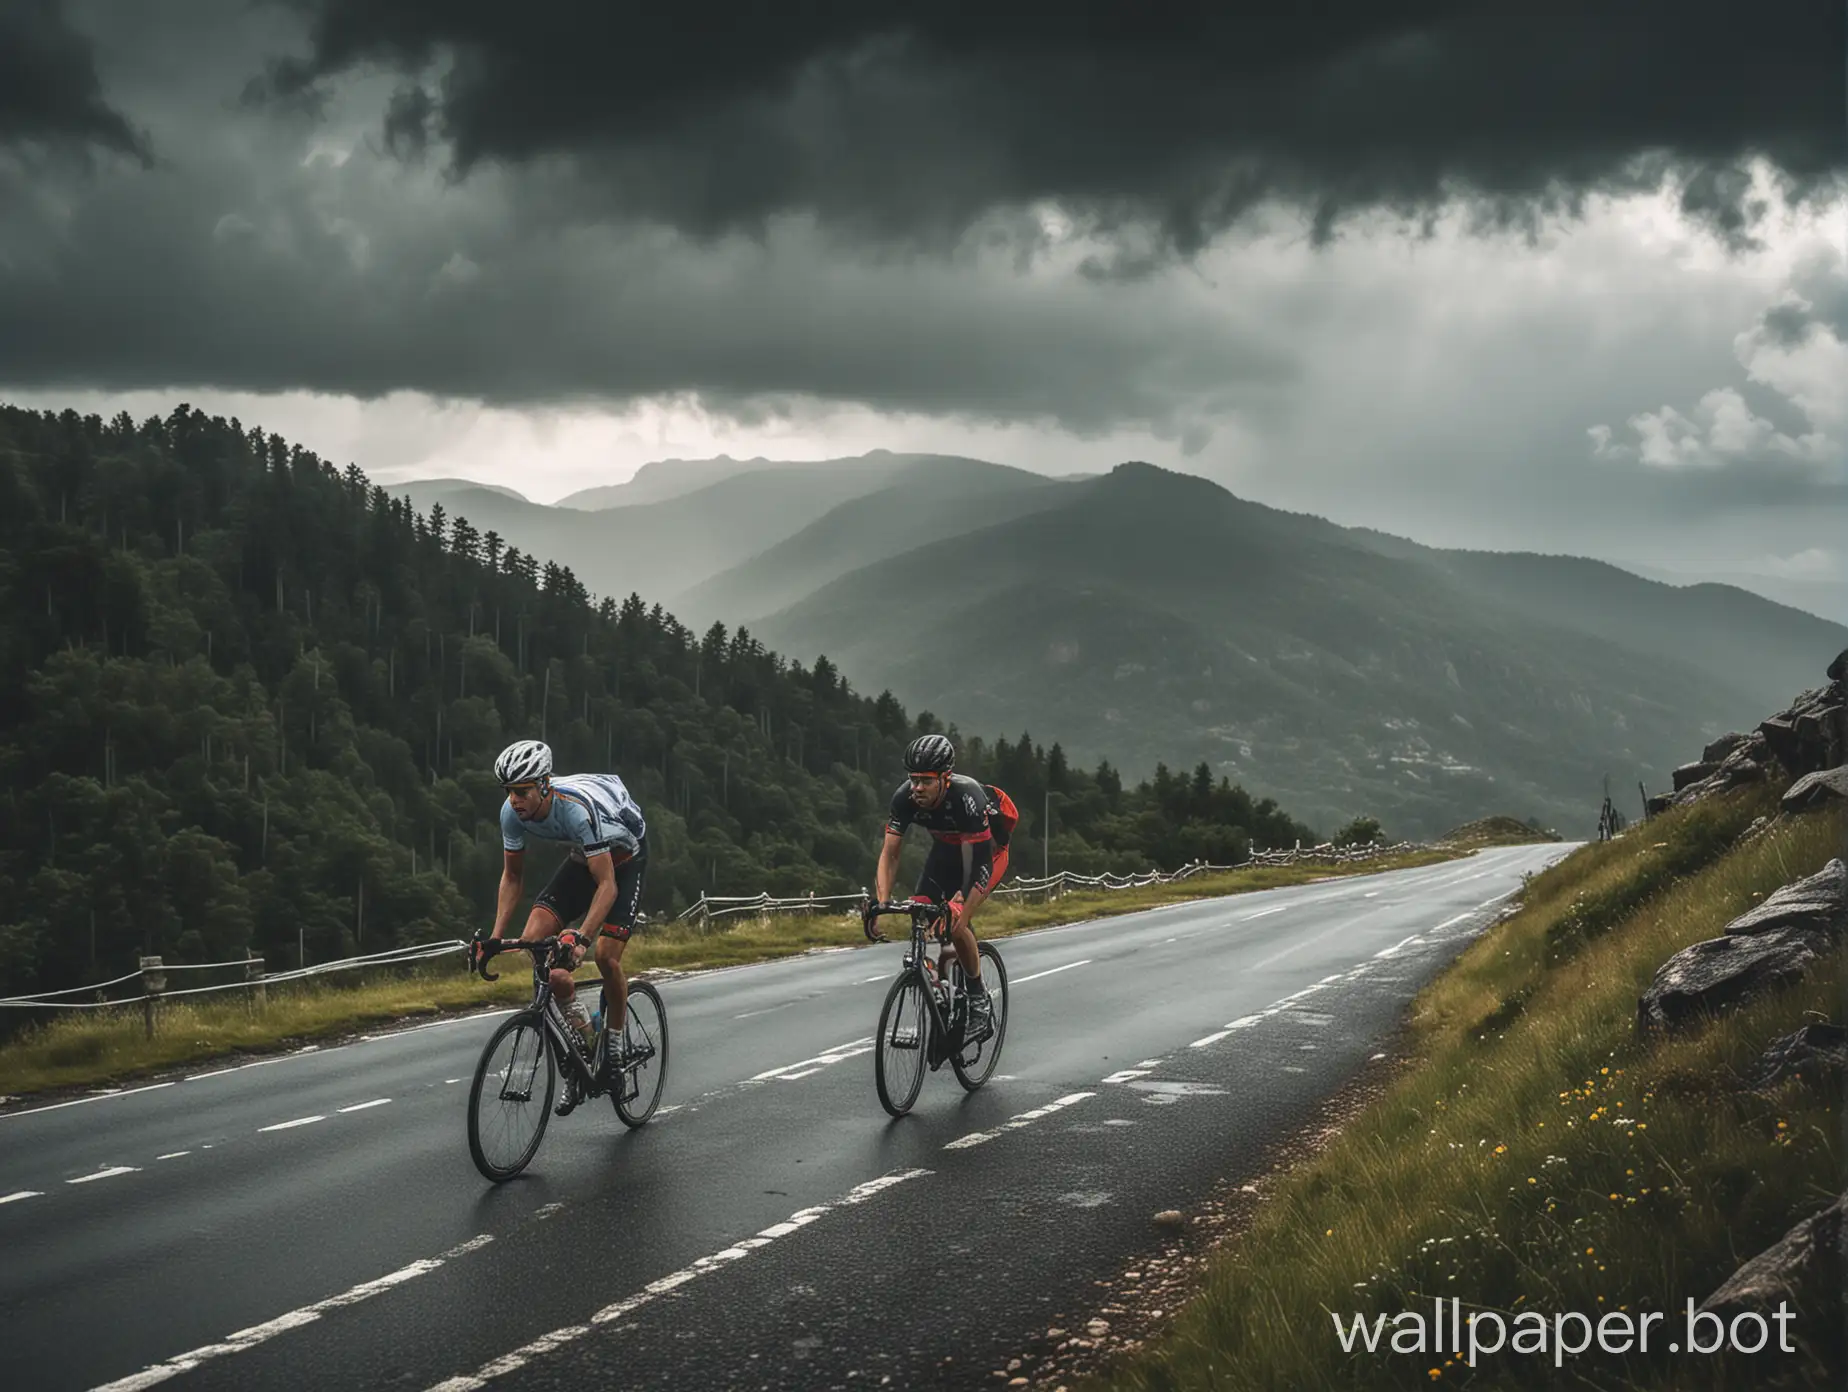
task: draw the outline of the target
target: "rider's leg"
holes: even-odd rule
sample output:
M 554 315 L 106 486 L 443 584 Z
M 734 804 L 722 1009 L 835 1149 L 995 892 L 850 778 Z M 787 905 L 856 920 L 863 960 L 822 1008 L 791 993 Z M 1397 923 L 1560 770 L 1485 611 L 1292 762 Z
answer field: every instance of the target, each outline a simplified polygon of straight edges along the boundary
M 621 961 L 627 938 L 616 937 L 612 928 L 607 927 L 596 940 L 596 962 L 602 977 L 606 1000 L 605 1024 L 612 1037 L 620 1037 L 626 1021 L 627 984 Z
M 536 941 L 559 934 L 564 926 L 555 911 L 543 903 L 534 905 L 520 938 L 525 941 Z M 568 1007 L 574 998 L 576 989 L 572 973 L 564 968 L 553 968 L 549 974 L 549 986 L 561 1009 Z
M 974 989 L 984 989 L 981 980 L 981 960 L 972 926 L 973 917 L 992 892 L 1007 867 L 1008 850 L 1004 847 L 995 851 L 989 865 L 978 867 L 974 882 L 966 898 L 960 926 L 952 930 L 952 936 L 963 971 Z

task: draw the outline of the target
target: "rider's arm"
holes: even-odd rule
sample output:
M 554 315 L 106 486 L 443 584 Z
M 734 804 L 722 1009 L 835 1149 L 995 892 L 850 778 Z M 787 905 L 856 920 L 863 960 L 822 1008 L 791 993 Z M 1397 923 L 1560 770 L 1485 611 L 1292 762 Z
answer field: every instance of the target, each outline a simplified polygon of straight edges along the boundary
M 880 903 L 889 902 L 898 866 L 903 837 L 901 832 L 895 832 L 887 827 L 876 871 L 875 886 L 875 900 Z
M 523 850 L 508 850 L 504 849 L 503 869 L 498 888 L 496 914 L 491 937 L 504 937 L 521 900 L 523 888 Z
M 609 916 L 615 902 L 618 888 L 614 872 L 615 858 L 607 851 L 600 854 L 587 855 L 585 863 L 596 885 L 591 901 L 582 921 L 585 934 L 594 940 L 602 925 L 609 921 Z

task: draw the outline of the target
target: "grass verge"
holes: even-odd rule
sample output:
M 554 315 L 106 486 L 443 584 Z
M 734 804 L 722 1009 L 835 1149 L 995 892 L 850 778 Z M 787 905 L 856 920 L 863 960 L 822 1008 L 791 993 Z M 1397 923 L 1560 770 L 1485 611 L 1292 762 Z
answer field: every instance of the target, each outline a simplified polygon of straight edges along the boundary
M 1819 1340 L 1803 1353 L 1709 1358 L 1667 1349 L 1685 1336 L 1686 1300 L 1703 1301 L 1741 1264 L 1844 1189 L 1843 1100 L 1837 1092 L 1795 1080 L 1764 1096 L 1738 1083 L 1768 1042 L 1816 1018 L 1842 1020 L 1847 975 L 1841 950 L 1795 986 L 1681 1036 L 1651 1043 L 1635 1036 L 1636 1000 L 1664 959 L 1693 942 L 1720 935 L 1726 923 L 1775 889 L 1842 855 L 1848 817 L 1838 810 L 1782 823 L 1741 846 L 1734 842 L 1756 815 L 1775 811 L 1775 790 L 1762 789 L 1674 810 L 1609 843 L 1592 843 L 1531 881 L 1522 910 L 1481 937 L 1415 1001 L 1407 1034 L 1414 1064 L 1320 1153 L 1281 1176 L 1242 1233 L 1216 1252 L 1196 1297 L 1161 1338 L 1087 1384 L 1120 1392 L 1299 1387 L 1555 1386 L 1649 1388 L 1840 1385 L 1839 1313 L 1811 1312 L 1791 1326 L 1793 1337 Z M 1455 1297 L 1470 1310 L 1498 1312 L 1512 1333 L 1520 1313 L 1606 1315 L 1662 1311 L 1646 1353 L 1592 1350 L 1555 1368 L 1552 1352 L 1485 1354 L 1473 1369 L 1453 1354 L 1414 1351 L 1408 1310 L 1431 1320 L 1434 1299 Z M 1352 1331 L 1355 1315 L 1384 1330 L 1373 1353 L 1361 1341 L 1345 1352 L 1333 1318 Z
M 500 958 L 502 980 L 486 984 L 461 970 L 459 960 L 343 985 L 312 981 L 272 988 L 261 1006 L 242 994 L 162 1002 L 155 1038 L 147 1039 L 140 1007 L 57 1017 L 0 1047 L 0 1094 L 17 1097 L 58 1089 L 120 1082 L 226 1054 L 262 1052 L 352 1033 L 365 1027 L 525 1001 L 532 984 L 520 958 Z M 1467 851 L 1434 849 L 1385 858 L 1367 866 L 1256 867 L 1130 890 L 1074 892 L 1048 902 L 989 901 L 977 918 L 980 936 L 999 938 L 1036 928 L 1128 913 L 1167 904 L 1293 885 L 1336 875 L 1377 873 L 1450 859 Z M 702 970 L 765 961 L 825 948 L 863 944 L 857 916 L 785 915 L 741 921 L 729 930 L 704 933 L 672 926 L 637 935 L 624 956 L 631 973 Z M 579 980 L 595 981 L 594 965 L 580 969 Z

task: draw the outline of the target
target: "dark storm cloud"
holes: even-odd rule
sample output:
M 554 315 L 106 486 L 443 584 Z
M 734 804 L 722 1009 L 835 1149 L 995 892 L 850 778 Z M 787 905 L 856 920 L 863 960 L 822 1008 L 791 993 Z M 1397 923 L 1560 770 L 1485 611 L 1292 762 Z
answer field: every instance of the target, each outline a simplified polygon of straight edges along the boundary
M 71 28 L 57 0 L 8 0 L 0 9 L 0 146 L 30 144 L 65 152 L 85 153 L 97 147 L 146 161 L 150 155 L 142 136 L 102 96 L 91 43 Z
M 447 141 L 455 175 L 562 154 L 581 162 L 585 199 L 704 234 L 755 225 L 780 211 L 808 211 L 865 233 L 908 239 L 957 233 L 986 210 L 1054 197 L 1106 224 L 1153 219 L 1171 246 L 1190 250 L 1265 196 L 1282 195 L 1310 209 L 1319 236 L 1355 208 L 1429 209 L 1461 185 L 1501 217 L 1572 203 L 1582 192 L 1653 186 L 1666 168 L 1680 172 L 1685 210 L 1740 238 L 1756 216 L 1740 163 L 1764 155 L 1807 190 L 1845 169 L 1844 6 L 1837 0 L 1555 0 L 1551 3 L 1343 0 L 1294 5 L 1076 3 L 1053 7 L 938 0 L 934 3 L 584 5 L 552 0 L 279 0 L 308 19 L 309 54 L 273 61 L 261 86 L 275 95 L 299 94 L 350 70 L 382 64 L 421 84 L 391 104 L 393 146 L 415 152 L 427 137 Z

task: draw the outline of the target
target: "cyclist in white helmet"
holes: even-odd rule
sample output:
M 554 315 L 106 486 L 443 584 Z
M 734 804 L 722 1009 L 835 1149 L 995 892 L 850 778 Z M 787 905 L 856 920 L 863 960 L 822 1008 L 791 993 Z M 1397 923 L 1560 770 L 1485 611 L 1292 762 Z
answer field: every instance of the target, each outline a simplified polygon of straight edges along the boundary
M 494 926 L 487 936 L 504 937 L 523 895 L 523 860 L 528 836 L 568 843 L 570 853 L 535 900 L 521 937 L 530 941 L 557 935 L 572 945 L 571 969 L 582 962 L 591 936 L 608 1003 L 606 1038 L 610 1068 L 622 1067 L 628 988 L 620 960 L 635 922 L 645 875 L 647 847 L 645 818 L 620 778 L 612 774 L 553 775 L 553 753 L 543 741 L 523 740 L 510 745 L 497 759 L 494 771 L 508 794 L 501 810 L 504 856 Z M 576 998 L 576 984 L 569 969 L 554 970 L 550 984 L 562 1010 L 591 1039 L 589 1013 Z M 561 1114 L 576 1105 L 575 1092 L 568 1092 Z M 583 927 L 574 931 L 570 925 L 581 917 Z

